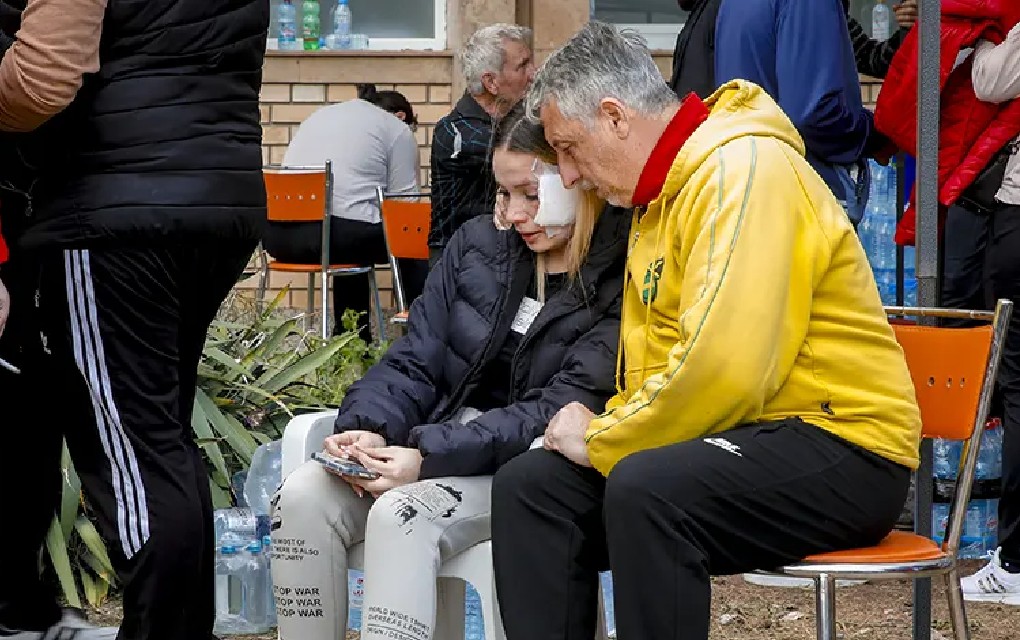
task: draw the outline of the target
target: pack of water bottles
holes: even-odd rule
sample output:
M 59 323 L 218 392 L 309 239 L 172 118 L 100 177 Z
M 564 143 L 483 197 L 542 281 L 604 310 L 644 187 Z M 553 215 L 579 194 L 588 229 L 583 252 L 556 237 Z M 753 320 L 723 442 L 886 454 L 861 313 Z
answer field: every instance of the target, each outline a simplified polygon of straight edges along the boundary
M 979 449 L 974 482 L 964 521 L 959 557 L 971 559 L 987 557 L 997 546 L 997 513 L 1002 469 L 1001 454 L 1003 433 L 1000 419 L 993 419 L 988 422 Z M 933 442 L 934 486 L 932 511 L 934 536 L 940 544 L 944 538 L 948 524 L 950 506 L 962 454 L 962 442 L 937 439 Z
M 884 166 L 872 160 L 869 163 L 870 179 L 870 190 L 864 218 L 858 227 L 858 235 L 873 271 L 883 304 L 896 305 L 896 283 L 897 249 L 894 239 L 897 222 L 897 174 L 895 165 Z M 917 306 L 916 255 L 914 247 L 904 247 L 903 302 L 905 306 Z
M 216 544 L 216 618 L 214 632 L 222 635 L 262 633 L 276 626 L 276 610 L 272 587 L 271 569 L 270 502 L 281 481 L 281 457 L 279 440 L 261 446 L 257 449 L 248 472 L 244 477 L 243 492 L 237 501 L 242 506 L 214 511 L 214 533 Z

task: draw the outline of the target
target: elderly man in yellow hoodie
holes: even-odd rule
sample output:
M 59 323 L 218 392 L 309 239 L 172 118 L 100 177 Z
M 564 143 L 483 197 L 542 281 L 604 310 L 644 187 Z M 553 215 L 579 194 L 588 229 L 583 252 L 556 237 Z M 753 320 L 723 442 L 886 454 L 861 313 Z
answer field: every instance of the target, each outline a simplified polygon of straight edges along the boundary
M 639 37 L 593 21 L 546 61 L 527 101 L 557 153 L 560 175 L 567 185 L 593 188 L 612 204 L 635 207 L 625 285 L 617 394 L 598 417 L 578 405 L 568 406 L 548 426 L 543 445 L 512 460 L 497 473 L 493 487 L 492 528 L 497 586 L 508 640 L 588 639 L 594 636 L 599 570 L 613 569 L 617 631 L 620 640 L 707 640 L 710 622 L 711 576 L 771 568 L 815 553 L 876 543 L 894 527 L 919 458 L 920 417 L 905 359 L 888 322 L 863 250 L 840 204 L 804 158 L 804 144 L 788 118 L 761 88 L 745 82 L 728 83 L 704 103 L 693 95 L 678 103 Z

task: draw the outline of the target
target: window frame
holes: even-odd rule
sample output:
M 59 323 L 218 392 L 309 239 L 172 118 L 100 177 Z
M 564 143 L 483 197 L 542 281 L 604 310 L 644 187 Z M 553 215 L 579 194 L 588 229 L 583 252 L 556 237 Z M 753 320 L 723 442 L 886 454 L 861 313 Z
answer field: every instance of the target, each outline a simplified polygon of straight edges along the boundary
M 403 50 L 420 51 L 445 51 L 448 45 L 447 5 L 450 0 L 434 0 L 434 10 L 433 22 L 435 37 L 431 38 L 416 38 L 412 37 L 394 38 L 374 38 L 369 35 L 369 51 L 381 51 L 398 52 Z M 279 51 L 278 38 L 269 38 L 266 49 Z M 301 52 L 313 55 L 320 50 Z
M 435 38 L 374 38 L 369 36 L 369 50 L 376 51 L 427 50 L 441 51 L 447 49 L 447 3 L 451 0 L 434 0 L 434 22 Z

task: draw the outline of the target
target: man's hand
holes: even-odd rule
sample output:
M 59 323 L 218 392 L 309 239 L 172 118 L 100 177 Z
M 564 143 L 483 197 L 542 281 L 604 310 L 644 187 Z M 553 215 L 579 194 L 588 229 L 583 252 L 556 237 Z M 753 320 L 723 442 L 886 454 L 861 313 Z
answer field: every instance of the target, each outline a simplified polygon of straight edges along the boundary
M 908 29 L 912 28 L 918 18 L 918 9 L 917 0 L 904 0 L 893 9 L 897 20 L 901 28 Z
M 551 420 L 545 432 L 544 439 L 544 447 L 549 450 L 557 452 L 576 464 L 585 467 L 592 467 L 589 457 L 584 437 L 590 423 L 595 417 L 593 413 L 581 403 L 572 402 L 561 409 Z
M 2 281 L 0 279 L 0 335 L 2 335 L 10 312 L 10 296 L 8 291 Z
M 361 488 L 376 497 L 391 489 L 413 483 L 419 480 L 422 461 L 422 454 L 416 449 L 412 448 L 391 446 L 371 449 L 352 448 L 352 453 L 357 460 L 369 470 L 380 474 L 379 478 L 372 480 L 357 478 L 348 479 L 351 484 Z
M 353 452 L 349 449 L 356 448 L 364 450 L 385 447 L 386 443 L 383 436 L 372 432 L 357 430 L 353 430 L 328 436 L 324 442 L 324 451 L 335 457 L 346 458 L 353 457 Z

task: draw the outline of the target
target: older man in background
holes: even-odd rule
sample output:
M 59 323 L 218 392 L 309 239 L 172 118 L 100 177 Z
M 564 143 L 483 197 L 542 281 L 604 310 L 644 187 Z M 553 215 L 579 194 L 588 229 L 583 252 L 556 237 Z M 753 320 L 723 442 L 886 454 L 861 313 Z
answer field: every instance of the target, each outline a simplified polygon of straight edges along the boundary
M 459 54 L 467 86 L 465 92 L 451 112 L 437 123 L 432 141 L 431 162 L 432 219 L 428 240 L 434 264 L 457 229 L 465 222 L 479 215 L 492 215 L 495 199 L 495 185 L 491 174 L 489 156 L 493 121 L 503 117 L 523 97 L 534 75 L 535 69 L 531 47 L 531 30 L 517 25 L 495 24 L 480 29 L 472 35 Z
M 618 392 L 599 417 L 574 403 L 561 410 L 546 429 L 543 446 L 508 462 L 493 479 L 492 533 L 498 593 L 509 640 L 593 637 L 600 570 L 612 566 L 619 639 L 708 640 L 712 576 L 772 568 L 821 552 L 877 543 L 896 523 L 918 458 L 920 419 L 905 359 L 886 317 L 863 250 L 839 203 L 805 158 L 804 143 L 789 119 L 760 87 L 743 81 L 729 82 L 705 101 L 694 95 L 679 104 L 640 38 L 597 22 L 589 24 L 545 63 L 528 98 L 529 111 L 540 115 L 546 138 L 557 151 L 560 174 L 568 186 L 589 183 L 615 206 L 635 206 L 624 295 Z

